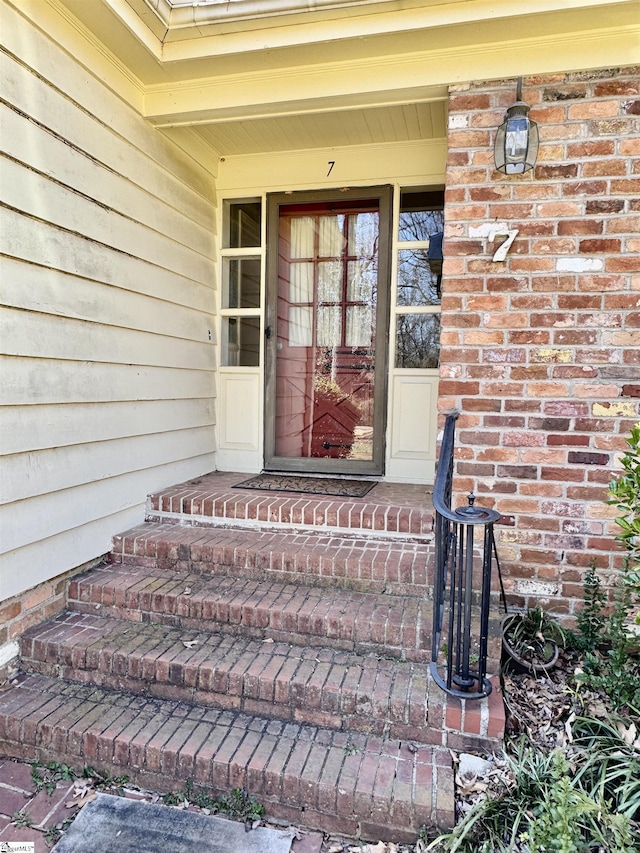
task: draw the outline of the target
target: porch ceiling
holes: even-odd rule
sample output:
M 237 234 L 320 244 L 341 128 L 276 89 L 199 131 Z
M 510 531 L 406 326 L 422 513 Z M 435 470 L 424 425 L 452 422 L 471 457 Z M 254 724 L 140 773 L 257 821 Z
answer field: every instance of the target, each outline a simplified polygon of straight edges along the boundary
M 640 0 L 528 0 L 523 4 L 505 0 L 235 0 L 187 2 L 183 0 L 46 0 L 49 4 L 71 14 L 77 26 L 130 82 L 139 96 L 137 105 L 152 124 L 166 129 L 191 127 L 208 149 L 221 156 L 445 137 L 447 90 L 454 82 L 640 63 Z
M 436 138 L 443 138 L 446 134 L 446 107 L 443 99 L 430 103 L 418 103 L 388 107 L 328 112 L 245 121 L 218 122 L 200 125 L 198 131 L 202 138 L 217 151 L 226 156 L 299 149 L 327 148 L 357 144 L 374 144 Z

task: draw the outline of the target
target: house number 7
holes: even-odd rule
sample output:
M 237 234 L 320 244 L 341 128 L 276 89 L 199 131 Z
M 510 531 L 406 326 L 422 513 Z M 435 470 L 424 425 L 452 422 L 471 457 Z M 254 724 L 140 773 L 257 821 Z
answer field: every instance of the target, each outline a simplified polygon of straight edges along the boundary
M 506 256 L 516 237 L 519 232 L 518 229 L 501 229 L 497 229 L 489 232 L 488 237 L 489 241 L 493 242 L 498 237 L 508 237 L 499 247 L 495 252 L 492 259 L 493 262 L 499 262 L 506 261 Z

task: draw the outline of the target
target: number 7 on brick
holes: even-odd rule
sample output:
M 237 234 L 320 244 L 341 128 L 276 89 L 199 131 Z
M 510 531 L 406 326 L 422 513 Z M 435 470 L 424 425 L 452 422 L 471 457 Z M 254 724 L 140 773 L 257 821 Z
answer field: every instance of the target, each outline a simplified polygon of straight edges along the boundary
M 498 237 L 505 236 L 507 238 L 499 247 L 495 252 L 492 259 L 493 262 L 497 262 L 506 261 L 506 257 L 509 250 L 519 232 L 519 229 L 498 229 L 489 232 L 488 239 L 491 243 Z

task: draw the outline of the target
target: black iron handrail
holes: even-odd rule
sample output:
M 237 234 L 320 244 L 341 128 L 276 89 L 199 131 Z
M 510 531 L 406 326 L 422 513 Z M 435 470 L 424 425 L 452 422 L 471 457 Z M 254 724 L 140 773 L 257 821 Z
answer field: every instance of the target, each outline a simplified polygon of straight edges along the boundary
M 431 673 L 438 684 L 448 693 L 465 698 L 483 698 L 491 692 L 491 683 L 486 677 L 492 566 L 497 557 L 493 526 L 502 516 L 496 511 L 476 506 L 473 492 L 468 496 L 468 506 L 452 510 L 455 432 L 455 426 L 459 412 L 447 414 L 433 494 L 433 504 L 435 511 L 435 570 L 433 600 L 433 635 Z M 480 590 L 474 590 L 474 567 L 482 561 Z M 475 530 L 480 527 L 484 529 L 482 550 L 475 545 Z M 441 645 L 445 662 L 446 676 L 441 675 L 439 669 Z M 474 641 L 477 645 L 477 666 L 472 668 Z M 440 644 L 446 620 L 447 646 Z M 474 606 L 474 600 L 480 603 Z

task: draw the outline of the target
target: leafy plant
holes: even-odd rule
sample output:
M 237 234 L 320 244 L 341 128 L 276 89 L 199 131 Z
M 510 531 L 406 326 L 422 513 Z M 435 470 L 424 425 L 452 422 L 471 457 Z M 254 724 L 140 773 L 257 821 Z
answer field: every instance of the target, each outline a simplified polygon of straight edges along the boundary
M 584 794 L 572 786 L 567 775 L 570 769 L 569 764 L 564 754 L 559 750 L 553 753 L 552 764 L 553 783 L 543 789 L 543 799 L 534 811 L 537 820 L 532 821 L 527 836 L 531 851 L 549 851 L 549 853 L 578 853 L 583 848 L 581 827 L 579 820 L 583 811 L 590 811 L 590 806 Z
M 584 853 L 596 849 L 603 853 L 640 853 L 636 840 L 638 826 L 632 823 L 629 805 L 635 796 L 632 783 L 628 786 L 627 799 L 609 799 L 609 791 L 619 783 L 619 767 L 602 759 L 611 755 L 597 731 L 594 738 L 587 738 L 578 748 L 574 745 L 570 751 L 557 748 L 547 753 L 527 746 L 524 741 L 517 742 L 513 755 L 508 756 L 512 778 L 497 793 L 477 802 L 451 832 L 434 840 L 427 849 L 447 853 L 506 853 L 525 850 L 529 853 Z M 593 775 L 599 762 L 604 765 L 601 776 Z
M 627 718 L 617 717 L 610 721 L 586 717 L 577 717 L 572 724 L 573 747 L 581 751 L 585 759 L 578 771 L 577 780 L 585 790 L 599 791 L 606 800 L 612 804 L 616 811 L 640 822 L 640 740 L 635 724 Z
M 223 795 L 218 801 L 218 812 L 232 819 L 247 822 L 252 822 L 263 817 L 265 812 L 264 807 L 251 795 L 244 789 L 233 788 L 228 795 Z
M 31 766 L 31 777 L 38 792 L 44 789 L 51 797 L 56 788 L 58 781 L 73 781 L 76 777 L 76 773 L 70 766 L 56 762 L 43 763 L 37 762 Z
M 640 708 L 640 660 L 632 653 L 634 640 L 628 630 L 629 612 L 632 605 L 632 589 L 626 572 L 621 576 L 616 585 L 614 607 L 608 618 L 604 616 L 605 597 L 601 590 L 600 580 L 592 567 L 585 577 L 584 607 L 577 614 L 578 630 L 574 644 L 585 653 L 582 672 L 576 677 L 591 689 L 602 692 L 607 696 L 615 709 L 626 708 L 637 713 Z
M 60 839 L 64 831 L 66 831 L 73 820 L 71 817 L 62 821 L 61 823 L 53 825 L 47 828 L 43 835 L 45 843 L 50 847 L 53 847 Z
M 85 766 L 82 774 L 85 779 L 91 779 L 93 782 L 93 787 L 97 790 L 114 792 L 119 796 L 124 796 L 124 787 L 129 781 L 129 775 L 111 776 L 107 773 L 102 773 L 90 766 Z
M 601 583 L 595 569 L 595 561 L 592 560 L 584 578 L 583 587 L 584 591 L 583 598 L 584 604 L 577 615 L 578 634 L 575 638 L 575 646 L 582 651 L 589 652 L 594 652 L 598 644 L 602 641 L 605 625 L 604 609 L 606 602 L 606 597 L 601 588 Z
M 62 833 L 61 829 L 56 825 L 52 825 L 45 830 L 44 836 L 44 840 L 48 847 L 53 847 L 58 841 L 61 837 Z
M 30 828 L 33 824 L 33 820 L 28 812 L 15 811 L 12 816 L 12 824 L 18 828 Z
M 608 502 L 620 511 L 616 521 L 619 531 L 616 539 L 626 553 L 624 569 L 615 587 L 613 608 L 609 616 L 605 617 L 605 598 L 593 565 L 586 574 L 584 588 L 584 605 L 577 616 L 578 630 L 576 646 L 585 653 L 583 673 L 578 677 L 590 688 L 605 693 L 615 708 L 640 713 L 640 660 L 635 652 L 636 637 L 629 630 L 633 608 L 640 600 L 640 422 L 633 427 L 627 442 L 629 448 L 621 457 L 622 473 L 610 482 Z
M 616 506 L 621 514 L 615 519 L 620 531 L 616 539 L 627 552 L 626 559 L 626 569 L 629 574 L 629 583 L 635 590 L 636 594 L 640 593 L 640 421 L 632 428 L 630 436 L 626 441 L 630 448 L 619 459 L 625 472 L 609 483 L 609 503 Z
M 162 800 L 163 804 L 169 806 L 175 806 L 179 805 L 185 801 L 185 796 L 182 792 L 174 791 L 163 794 Z
M 163 804 L 168 805 L 180 805 L 185 802 L 194 804 L 212 813 L 225 815 L 231 819 L 241 821 L 250 824 L 264 816 L 265 812 L 264 806 L 257 801 L 246 789 L 233 788 L 228 794 L 215 798 L 205 791 L 196 791 L 192 780 L 188 779 L 183 792 L 171 792 L 163 795 Z

